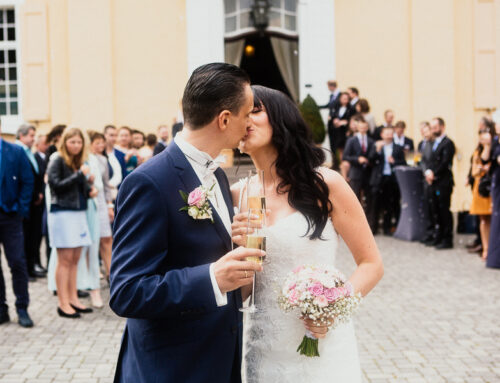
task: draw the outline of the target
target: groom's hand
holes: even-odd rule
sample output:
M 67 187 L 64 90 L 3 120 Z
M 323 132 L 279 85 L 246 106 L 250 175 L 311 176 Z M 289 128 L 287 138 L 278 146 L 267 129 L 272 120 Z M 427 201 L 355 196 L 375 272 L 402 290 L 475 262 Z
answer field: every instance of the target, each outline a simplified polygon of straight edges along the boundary
M 223 294 L 249 284 L 253 282 L 253 276 L 256 271 L 262 271 L 262 266 L 254 262 L 248 261 L 245 258 L 252 257 L 261 257 L 265 255 L 265 251 L 240 247 L 223 256 L 219 260 L 214 263 L 214 274 L 220 290 Z

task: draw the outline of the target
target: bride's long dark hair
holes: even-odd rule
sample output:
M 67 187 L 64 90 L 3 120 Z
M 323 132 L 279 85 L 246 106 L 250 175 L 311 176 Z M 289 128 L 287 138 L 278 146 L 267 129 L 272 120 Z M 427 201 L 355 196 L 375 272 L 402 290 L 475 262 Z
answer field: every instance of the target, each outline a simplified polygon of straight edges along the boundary
M 315 146 L 312 140 L 312 132 L 305 122 L 294 102 L 286 95 L 280 91 L 256 85 L 252 87 L 254 98 L 254 107 L 258 109 L 264 107 L 273 131 L 272 138 L 272 143 L 278 154 L 274 164 L 276 168 L 276 172 L 280 179 L 277 189 L 278 194 L 288 193 L 288 203 L 306 217 L 308 224 L 306 235 L 310 235 L 310 239 L 321 239 L 321 235 L 326 224 L 333 207 L 329 199 L 329 189 L 317 168 L 323 164 L 325 157 L 323 150 Z

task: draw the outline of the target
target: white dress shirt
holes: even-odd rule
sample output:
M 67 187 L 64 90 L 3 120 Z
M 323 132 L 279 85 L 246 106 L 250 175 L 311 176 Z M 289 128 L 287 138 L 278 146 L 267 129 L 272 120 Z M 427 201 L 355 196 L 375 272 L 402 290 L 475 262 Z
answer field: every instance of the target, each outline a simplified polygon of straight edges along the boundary
M 400 138 L 396 133 L 394 133 L 393 138 L 394 143 L 400 146 L 404 147 L 405 137 L 403 134 Z
M 362 135 L 361 133 L 356 133 L 356 135 L 359 141 L 361 147 L 363 148 L 363 143 L 365 151 L 369 150 L 368 149 L 367 144 L 368 144 L 367 137 L 366 135 Z
M 350 102 L 350 105 L 353 106 L 359 101 L 359 97 L 357 97 L 353 98 Z
M 385 158 L 383 171 L 383 175 L 391 175 L 392 173 L 391 165 L 389 161 L 389 159 L 392 155 L 393 151 L 393 143 L 389 143 L 391 144 L 386 144 L 383 146 L 384 158 Z
M 200 181 L 202 185 L 209 189 L 214 185 L 212 196 L 209 197 L 209 200 L 221 219 L 229 235 L 231 236 L 231 218 L 221 190 L 220 186 L 214 173 L 217 168 L 218 159 L 214 160 L 209 154 L 201 151 L 194 146 L 190 144 L 182 138 L 181 134 L 177 134 L 174 139 L 175 142 L 187 159 Z M 213 268 L 215 264 L 211 263 L 210 268 L 210 277 L 217 305 L 219 307 L 227 304 L 227 293 L 222 294 L 216 280 Z M 188 193 L 192 191 L 185 191 Z

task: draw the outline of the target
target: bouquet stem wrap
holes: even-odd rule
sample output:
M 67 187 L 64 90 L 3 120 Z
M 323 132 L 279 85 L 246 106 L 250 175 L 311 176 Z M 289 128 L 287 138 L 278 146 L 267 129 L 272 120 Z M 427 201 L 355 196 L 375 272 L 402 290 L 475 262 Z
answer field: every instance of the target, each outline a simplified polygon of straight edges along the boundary
M 297 352 L 308 357 L 318 357 L 320 356 L 318 347 L 319 343 L 317 338 L 314 337 L 310 331 L 306 330 L 306 332 L 301 343 L 297 349 Z

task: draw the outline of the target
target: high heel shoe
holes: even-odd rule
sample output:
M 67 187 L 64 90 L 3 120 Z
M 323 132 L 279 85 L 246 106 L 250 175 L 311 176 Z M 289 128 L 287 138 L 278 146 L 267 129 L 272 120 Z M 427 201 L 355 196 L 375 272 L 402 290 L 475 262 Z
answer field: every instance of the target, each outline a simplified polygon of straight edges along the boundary
M 59 307 L 57 307 L 57 312 L 60 317 L 69 318 L 80 318 L 81 315 L 77 312 L 70 314 L 69 314 L 65 312 Z
M 70 306 L 78 313 L 92 313 L 93 311 L 93 309 L 91 308 L 81 308 L 77 307 L 70 303 Z

